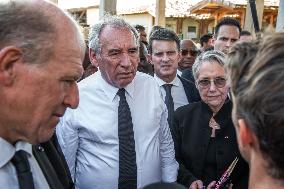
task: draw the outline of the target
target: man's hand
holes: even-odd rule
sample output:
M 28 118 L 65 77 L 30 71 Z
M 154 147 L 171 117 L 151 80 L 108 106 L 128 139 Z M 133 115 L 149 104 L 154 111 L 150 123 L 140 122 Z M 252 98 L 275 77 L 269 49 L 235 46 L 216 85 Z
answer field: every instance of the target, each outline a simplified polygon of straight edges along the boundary
M 203 187 L 203 182 L 201 180 L 197 180 L 193 182 L 192 182 L 189 188 L 190 189 L 202 189 Z

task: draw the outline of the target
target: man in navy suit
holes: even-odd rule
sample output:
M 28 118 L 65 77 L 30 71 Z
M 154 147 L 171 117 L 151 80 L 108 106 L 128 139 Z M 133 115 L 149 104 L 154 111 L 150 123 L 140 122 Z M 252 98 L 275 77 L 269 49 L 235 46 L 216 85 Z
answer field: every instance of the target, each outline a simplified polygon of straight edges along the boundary
M 178 64 L 181 58 L 180 49 L 180 41 L 176 33 L 171 30 L 163 28 L 156 30 L 150 37 L 149 42 L 149 53 L 148 57 L 150 61 L 154 66 L 154 76 L 161 90 L 163 98 L 164 98 L 168 108 L 169 116 L 170 120 L 172 115 L 171 111 L 173 111 L 167 103 L 167 99 L 172 98 L 173 104 L 173 108 L 175 111 L 178 107 L 194 102 L 201 100 L 196 89 L 195 84 L 177 75 Z M 171 97 L 168 98 L 167 90 L 170 91 Z

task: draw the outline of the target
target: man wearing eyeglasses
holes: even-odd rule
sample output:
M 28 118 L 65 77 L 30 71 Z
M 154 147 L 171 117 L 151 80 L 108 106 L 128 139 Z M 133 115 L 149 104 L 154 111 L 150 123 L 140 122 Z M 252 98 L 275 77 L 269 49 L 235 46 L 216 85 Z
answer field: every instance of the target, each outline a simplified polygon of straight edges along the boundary
M 154 66 L 154 76 L 161 90 L 162 95 L 166 105 L 168 109 L 168 120 L 170 127 L 172 122 L 172 118 L 174 110 L 181 106 L 194 102 L 201 100 L 195 87 L 194 83 L 186 80 L 177 75 L 178 64 L 181 59 L 180 48 L 180 41 L 176 33 L 168 29 L 162 28 L 157 30 L 150 36 L 149 43 L 149 59 Z
M 184 39 L 186 40 L 182 40 L 180 44 L 181 44 L 181 58 L 178 64 L 178 67 L 177 74 L 182 77 L 193 82 L 194 82 L 194 80 L 191 69 L 194 62 L 196 58 L 199 53 L 199 51 L 195 44 L 192 40 L 188 39 Z

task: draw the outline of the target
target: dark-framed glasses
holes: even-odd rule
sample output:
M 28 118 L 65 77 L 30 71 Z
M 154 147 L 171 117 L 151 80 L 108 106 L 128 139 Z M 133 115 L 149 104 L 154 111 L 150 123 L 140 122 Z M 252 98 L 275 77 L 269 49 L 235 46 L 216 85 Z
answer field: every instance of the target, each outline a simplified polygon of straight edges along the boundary
M 225 86 L 227 81 L 226 82 L 226 78 L 222 77 L 216 77 L 216 78 L 209 80 L 211 79 L 204 79 L 198 80 L 198 85 L 201 87 L 205 88 L 209 87 L 213 82 L 214 84 L 217 88 L 221 88 Z
M 192 56 L 197 56 L 198 52 L 199 51 L 193 50 L 186 50 L 182 49 L 181 51 L 181 55 L 183 56 L 187 56 L 189 54 Z

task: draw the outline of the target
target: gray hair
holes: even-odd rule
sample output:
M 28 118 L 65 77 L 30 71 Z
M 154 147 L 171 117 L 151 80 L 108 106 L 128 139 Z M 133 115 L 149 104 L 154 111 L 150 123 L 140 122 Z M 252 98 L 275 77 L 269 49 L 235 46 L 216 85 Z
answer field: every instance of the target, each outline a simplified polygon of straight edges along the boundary
M 31 6 L 29 2 L 27 6 L 27 1 L 21 1 L 11 0 L 9 1 L 5 1 L 0 3 L 0 24 L 1 28 L 0 35 L 0 50 L 6 46 L 12 45 L 17 47 L 21 49 L 23 54 L 23 61 L 30 63 L 39 63 L 46 62 L 50 57 L 53 53 L 53 45 L 51 41 L 55 41 L 56 35 L 55 36 L 56 30 L 55 25 L 50 20 L 50 16 L 47 15 L 45 10 L 43 13 L 42 9 L 35 9 Z
M 210 50 L 212 51 L 208 51 L 204 52 L 197 57 L 192 67 L 193 76 L 196 81 L 199 75 L 199 71 L 200 67 L 201 66 L 203 62 L 207 61 L 211 63 L 213 63 L 213 61 L 217 61 L 216 62 L 221 65 L 220 66 L 224 67 L 225 63 L 225 54 L 220 51 L 214 50 Z
M 116 28 L 128 29 L 130 31 L 134 34 L 136 41 L 136 45 L 139 46 L 139 36 L 136 29 L 133 27 L 123 19 L 122 18 L 117 16 L 113 16 L 106 14 L 100 21 L 100 22 L 92 26 L 89 36 L 89 48 L 91 48 L 94 52 L 95 54 L 99 54 L 101 50 L 101 45 L 99 39 L 100 41 L 101 32 L 106 26 L 110 26 Z

